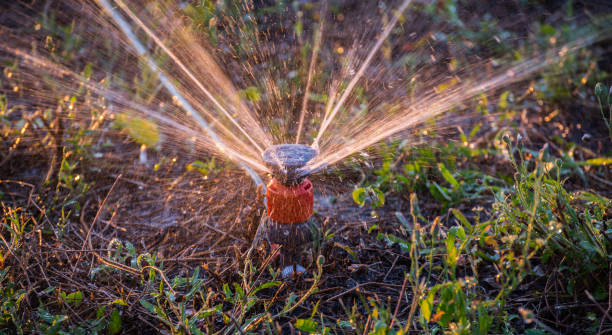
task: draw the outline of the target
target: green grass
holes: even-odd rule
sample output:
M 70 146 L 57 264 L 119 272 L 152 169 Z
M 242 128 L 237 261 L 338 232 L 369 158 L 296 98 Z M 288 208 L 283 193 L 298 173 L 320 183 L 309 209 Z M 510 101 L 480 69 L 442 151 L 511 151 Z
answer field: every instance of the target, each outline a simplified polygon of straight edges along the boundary
M 510 322 L 519 315 L 507 307 L 508 301 L 525 281 L 545 277 L 545 268 L 552 269 L 565 280 L 564 295 L 575 296 L 584 290 L 598 292 L 600 300 L 606 297 L 611 247 L 611 236 L 609 211 L 612 204 L 610 199 L 588 192 L 581 191 L 568 193 L 560 176 L 563 166 L 560 160 L 546 161 L 546 150 L 540 150 L 530 161 L 510 159 L 515 169 L 514 182 L 496 190 L 490 189 L 495 198 L 490 211 L 473 207 L 470 221 L 459 209 L 449 210 L 455 218 L 456 225 L 448 228 L 439 225 L 439 221 L 429 222 L 418 214 L 416 193 L 411 196 L 411 220 L 407 220 L 401 213 L 396 213 L 399 222 L 393 233 L 379 231 L 379 227 L 370 227 L 371 233 L 377 234 L 377 239 L 390 245 L 397 245 L 416 262 L 408 276 L 416 296 L 424 297 L 419 301 L 421 325 L 425 331 L 448 330 L 462 334 L 479 334 L 511 332 Z M 510 140 L 506 138 L 509 151 L 523 157 L 525 152 L 510 145 Z M 496 289 L 483 291 L 483 285 L 491 281 L 495 282 Z M 458 262 L 463 270 L 458 273 Z

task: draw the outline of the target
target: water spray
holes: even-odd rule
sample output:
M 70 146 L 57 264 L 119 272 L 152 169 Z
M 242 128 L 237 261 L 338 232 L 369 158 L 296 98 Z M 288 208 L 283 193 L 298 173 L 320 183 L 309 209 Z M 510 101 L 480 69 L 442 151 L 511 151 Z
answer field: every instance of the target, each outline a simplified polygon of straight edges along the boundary
M 297 144 L 284 144 L 271 146 L 263 152 L 262 156 L 273 177 L 267 187 L 264 186 L 258 174 L 245 164 L 234 158 L 224 143 L 210 126 L 195 110 L 166 77 L 146 50 L 143 44 L 138 40 L 127 22 L 107 0 L 97 0 L 110 15 L 127 37 L 140 56 L 144 57 L 148 65 L 158 76 L 162 84 L 180 103 L 187 112 L 206 132 L 213 140 L 220 150 L 236 161 L 251 177 L 256 184 L 265 187 L 267 214 L 266 231 L 267 239 L 270 243 L 282 245 L 281 263 L 287 266 L 282 270 L 285 277 L 291 273 L 304 272 L 303 266 L 298 265 L 301 245 L 309 241 L 308 219 L 313 215 L 314 196 L 312 183 L 307 178 L 306 164 L 316 156 L 317 151 L 309 146 Z
M 300 248 L 311 239 L 308 227 L 308 220 L 313 215 L 314 193 L 313 186 L 304 170 L 305 166 L 317 155 L 317 151 L 309 146 L 297 144 L 281 144 L 272 146 L 265 150 L 262 157 L 272 174 L 272 179 L 267 186 L 266 196 L 267 218 L 266 228 L 267 240 L 272 244 L 282 245 L 281 256 L 281 263 L 285 266 L 283 270 L 283 276 L 287 276 L 291 273 L 297 273 L 305 271 L 299 264 Z
M 107 12 L 127 38 L 138 55 L 144 58 L 149 68 L 157 75 L 160 82 L 172 95 L 180 104 L 190 117 L 194 119 L 201 128 L 206 132 L 216 145 L 220 152 L 226 154 L 229 158 L 237 163 L 251 178 L 256 185 L 265 187 L 259 175 L 249 166 L 236 157 L 210 125 L 191 105 L 175 86 L 166 76 L 155 61 L 147 51 L 144 45 L 136 36 L 129 24 L 118 11 L 108 0 L 96 0 Z

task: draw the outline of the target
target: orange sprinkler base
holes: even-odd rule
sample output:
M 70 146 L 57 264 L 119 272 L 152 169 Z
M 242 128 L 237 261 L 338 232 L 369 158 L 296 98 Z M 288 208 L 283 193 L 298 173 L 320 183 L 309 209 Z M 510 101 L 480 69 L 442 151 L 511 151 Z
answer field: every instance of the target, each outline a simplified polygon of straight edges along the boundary
M 268 183 L 266 195 L 267 203 L 267 214 L 270 219 L 278 223 L 287 224 L 296 224 L 306 222 L 313 214 L 313 187 L 311 182 L 306 178 L 303 179 L 302 183 L 296 186 L 285 186 L 280 183 L 274 178 Z

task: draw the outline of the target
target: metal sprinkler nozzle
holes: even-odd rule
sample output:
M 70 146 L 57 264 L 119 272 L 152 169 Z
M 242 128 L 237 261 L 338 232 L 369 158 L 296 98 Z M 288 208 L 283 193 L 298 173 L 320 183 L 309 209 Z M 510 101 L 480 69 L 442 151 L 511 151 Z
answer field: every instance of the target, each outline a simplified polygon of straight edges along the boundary
M 317 155 L 317 151 L 313 148 L 309 146 L 297 144 L 281 144 L 279 145 L 274 145 L 266 149 L 263 154 L 263 160 L 270 169 L 274 178 L 283 185 L 288 186 L 294 186 L 300 184 L 304 178 L 304 174 L 302 168 Z
M 313 186 L 302 169 L 308 162 L 316 156 L 317 151 L 309 146 L 294 144 L 283 144 L 272 146 L 264 151 L 263 159 L 271 171 L 273 178 L 269 183 L 266 191 L 267 211 L 267 238 L 270 243 L 282 245 L 281 262 L 286 265 L 283 271 L 283 276 L 304 271 L 303 267 L 298 265 L 301 247 L 310 240 L 310 233 L 308 227 L 308 220 L 313 214 L 314 197 Z

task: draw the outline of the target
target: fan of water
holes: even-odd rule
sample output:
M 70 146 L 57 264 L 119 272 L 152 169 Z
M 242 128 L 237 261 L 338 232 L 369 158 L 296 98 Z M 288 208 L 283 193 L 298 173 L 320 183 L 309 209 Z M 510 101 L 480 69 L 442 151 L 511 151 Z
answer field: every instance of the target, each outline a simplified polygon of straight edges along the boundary
M 255 6 L 249 2 L 226 9 L 234 14 L 225 16 L 221 22 L 204 9 L 165 1 L 146 3 L 124 0 L 98 0 L 79 5 L 83 20 L 91 20 L 91 25 L 85 34 L 108 60 L 107 66 L 81 72 L 61 65 L 65 60 L 52 53 L 49 40 L 44 48 L 13 37 L 9 30 L 2 31 L 1 51 L 4 58 L 18 61 L 15 66 L 24 68 L 22 93 L 42 103 L 53 99 L 48 87 L 71 94 L 86 89 L 85 99 L 95 100 L 102 111 L 100 117 L 142 118 L 154 122 L 154 128 L 165 134 L 166 143 L 191 143 L 197 148 L 235 161 L 260 182 L 256 172 L 272 172 L 262 157 L 265 150 L 275 144 L 294 143 L 310 145 L 318 154 L 296 173 L 302 177 L 392 136 L 414 132 L 428 120 L 444 112 L 463 105 L 479 94 L 493 92 L 504 86 L 524 79 L 602 36 L 587 35 L 563 45 L 539 51 L 533 56 L 487 71 L 480 70 L 491 65 L 489 60 L 464 58 L 462 69 L 449 69 L 449 57 L 438 57 L 435 42 L 440 38 L 421 17 L 421 13 L 429 4 L 404 0 L 391 6 L 374 7 L 376 15 L 368 15 L 373 5 L 365 5 L 364 15 L 333 22 L 326 2 L 319 4 L 312 20 L 310 38 L 306 32 L 300 10 L 294 26 L 287 26 L 280 13 L 279 24 L 255 21 Z M 302 62 L 287 57 L 292 54 L 291 43 L 301 48 Z M 139 90 L 129 90 L 125 79 L 140 73 L 134 80 Z M 136 56 L 123 64 L 117 55 L 123 53 Z M 46 16 L 43 25 L 53 26 Z M 135 64 L 144 70 L 137 72 L 132 68 Z M 393 47 L 399 40 L 403 43 L 401 48 Z

